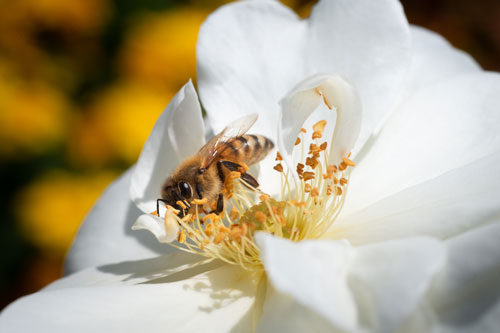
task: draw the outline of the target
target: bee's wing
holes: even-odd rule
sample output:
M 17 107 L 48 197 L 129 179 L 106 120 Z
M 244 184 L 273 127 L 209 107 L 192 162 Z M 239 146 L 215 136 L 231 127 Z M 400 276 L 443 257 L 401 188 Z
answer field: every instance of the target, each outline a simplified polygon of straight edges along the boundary
M 249 114 L 234 121 L 227 126 L 218 134 L 212 138 L 197 152 L 203 157 L 202 162 L 202 167 L 207 169 L 228 146 L 227 144 L 231 143 L 236 138 L 243 135 L 251 128 L 258 118 L 258 114 Z

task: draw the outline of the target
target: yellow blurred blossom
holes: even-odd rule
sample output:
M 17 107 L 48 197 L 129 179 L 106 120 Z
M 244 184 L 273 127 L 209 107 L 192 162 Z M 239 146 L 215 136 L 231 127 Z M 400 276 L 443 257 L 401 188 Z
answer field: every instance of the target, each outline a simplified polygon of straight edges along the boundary
M 111 12 L 111 4 L 109 0 L 73 0 L 69 1 L 63 0 L 18 0 L 14 1 L 3 1 L 0 13 L 0 18 L 3 23 L 0 26 L 7 26 L 20 28 L 24 30 L 30 30 L 34 28 L 38 25 L 53 29 L 58 29 L 86 34 L 95 32 L 99 30 L 110 16 Z
M 92 175 L 77 175 L 64 171 L 54 171 L 39 178 L 22 191 L 17 197 L 16 209 L 23 233 L 34 244 L 43 250 L 55 256 L 62 256 L 68 249 L 83 219 L 95 201 L 108 184 L 117 176 L 111 173 L 103 173 Z
M 73 133 L 74 137 L 69 140 L 71 159 L 79 163 L 101 165 L 117 160 L 131 164 L 136 160 L 156 120 L 174 94 L 168 90 L 160 92 L 140 84 L 128 81 L 118 83 L 100 92 L 89 107 L 86 114 L 80 118 Z
M 192 8 L 185 8 L 166 11 L 162 13 L 153 13 L 145 15 L 139 19 L 129 32 L 120 56 L 121 67 L 126 75 L 130 75 L 145 81 L 152 85 L 163 87 L 167 86 L 173 89 L 177 89 L 181 86 L 190 78 L 194 78 L 196 73 L 196 64 L 195 49 L 199 27 L 208 14 L 208 11 Z
M 61 140 L 65 135 L 67 123 L 70 115 L 70 105 L 68 100 L 56 89 L 40 81 L 34 81 L 24 80 L 10 73 L 0 62 L 0 155 L 15 156 L 22 156 L 26 153 L 33 153 L 42 152 Z

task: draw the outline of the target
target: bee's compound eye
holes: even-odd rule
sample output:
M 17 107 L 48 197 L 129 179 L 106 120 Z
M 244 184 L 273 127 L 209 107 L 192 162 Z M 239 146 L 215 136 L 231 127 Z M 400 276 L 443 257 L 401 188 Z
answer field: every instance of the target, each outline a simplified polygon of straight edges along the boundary
M 190 184 L 185 182 L 179 182 L 178 185 L 179 191 L 182 197 L 185 198 L 189 199 L 192 198 L 193 193 Z

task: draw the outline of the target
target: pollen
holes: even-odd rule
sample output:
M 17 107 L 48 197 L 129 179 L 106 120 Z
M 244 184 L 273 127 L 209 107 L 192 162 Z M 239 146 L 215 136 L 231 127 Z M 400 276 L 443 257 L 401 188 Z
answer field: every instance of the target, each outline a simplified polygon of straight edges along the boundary
M 315 178 L 315 176 L 314 172 L 305 172 L 304 171 L 303 176 L 304 181 L 307 181 Z
M 329 163 L 327 144 L 322 137 L 327 124 L 325 120 L 315 123 L 312 129 L 313 142 L 305 144 L 303 134 L 307 131 L 303 129 L 296 143 L 302 154 L 296 166 L 296 170 L 290 170 L 287 164 L 280 162 L 284 159 L 278 151 L 274 169 L 280 173 L 275 176 L 281 177 L 281 190 L 275 196 L 258 189 L 250 189 L 240 178 L 246 170 L 232 171 L 226 178 L 222 191 L 225 199 L 225 210 L 219 214 L 207 213 L 202 206 L 208 203 L 206 198 L 192 200 L 194 211 L 184 216 L 176 215 L 180 212 L 167 205 L 167 209 L 177 214 L 169 214 L 169 224 L 178 227 L 177 240 L 169 244 L 184 251 L 223 261 L 230 264 L 238 265 L 247 270 L 262 272 L 263 268 L 260 258 L 260 251 L 254 239 L 255 232 L 263 232 L 294 241 L 318 238 L 328 232 L 342 208 L 349 183 L 350 169 L 356 165 L 348 155 L 334 164 Z M 210 201 L 212 210 L 216 209 L 217 201 Z M 186 205 L 180 200 L 177 204 L 184 209 Z
M 180 200 L 175 203 L 183 209 L 187 209 L 187 206 L 182 202 L 184 201 L 180 201 Z
M 264 193 L 265 194 L 260 195 L 259 198 L 261 202 L 269 201 L 270 200 L 270 196 L 269 195 Z
M 229 216 L 231 220 L 235 220 L 239 217 L 239 213 L 237 209 L 233 206 L 231 211 L 229 215 Z
M 343 157 L 342 159 L 344 163 L 348 166 L 353 167 L 355 166 L 355 163 L 353 161 L 346 157 Z
M 190 202 L 193 204 L 199 205 L 203 205 L 207 203 L 208 199 L 207 198 L 203 198 L 201 199 L 194 199 Z
M 255 212 L 254 216 L 257 221 L 261 223 L 264 223 L 267 219 L 267 215 L 260 211 L 256 211 L 258 212 Z
M 180 243 L 184 243 L 186 240 L 186 230 L 181 230 L 181 231 L 178 236 L 178 242 Z

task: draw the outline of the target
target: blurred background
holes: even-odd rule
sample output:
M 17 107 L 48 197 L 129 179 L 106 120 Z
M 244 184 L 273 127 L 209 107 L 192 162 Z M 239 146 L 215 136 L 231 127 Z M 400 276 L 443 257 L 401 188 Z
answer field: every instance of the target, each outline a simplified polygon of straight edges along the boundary
M 195 45 L 199 26 L 211 11 L 228 1 L 216 0 L 146 0 L 142 1 L 126 0 L 0 0 L 0 309 L 20 296 L 34 292 L 61 276 L 63 260 L 81 221 L 105 187 L 134 162 L 156 119 L 178 89 L 190 78 L 195 78 Z M 439 32 L 455 46 L 472 54 L 485 69 L 500 71 L 500 2 L 496 0 L 404 0 L 403 4 L 410 22 Z M 283 0 L 303 17 L 307 16 L 314 1 Z

